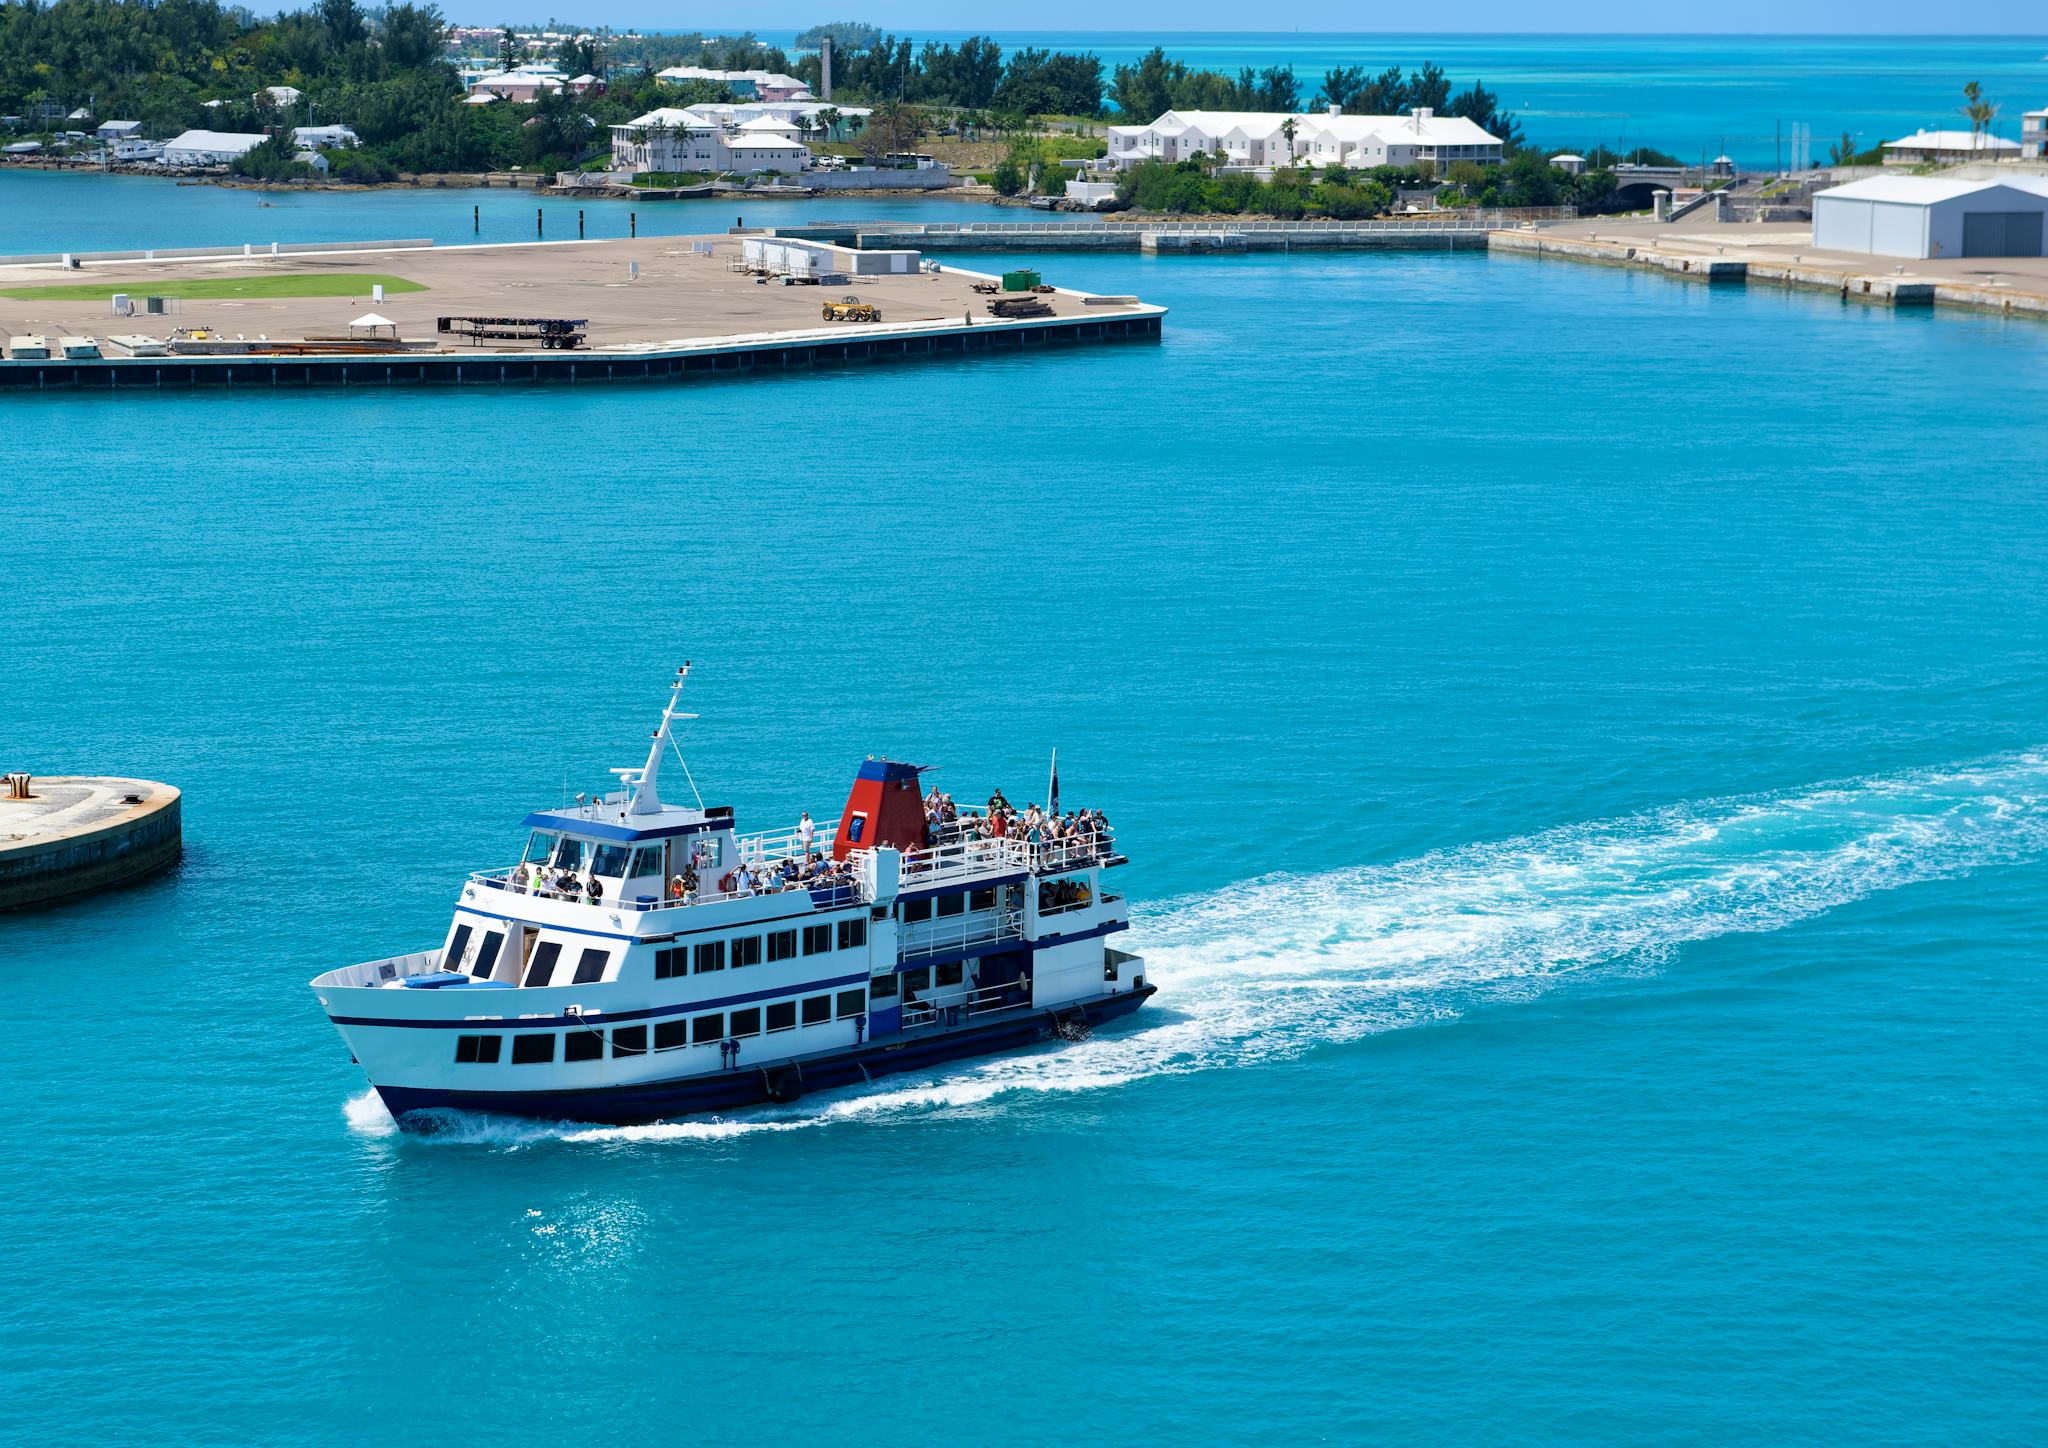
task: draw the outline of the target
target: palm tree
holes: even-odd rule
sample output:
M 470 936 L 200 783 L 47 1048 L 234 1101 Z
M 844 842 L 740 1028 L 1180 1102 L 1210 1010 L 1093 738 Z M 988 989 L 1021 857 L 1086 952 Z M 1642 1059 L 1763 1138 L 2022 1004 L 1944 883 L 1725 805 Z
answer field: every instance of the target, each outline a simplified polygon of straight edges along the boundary
M 1297 121 L 1291 116 L 1282 123 L 1280 130 L 1286 144 L 1288 160 L 1292 161 L 1294 154 L 1294 143 L 1298 128 Z
M 1983 100 L 1981 82 L 1971 81 L 1963 87 L 1966 103 L 1960 110 L 1971 122 L 1972 148 L 1974 152 L 1979 146 L 1982 138 L 1988 134 L 1991 122 L 1995 117 L 1999 108 L 1996 104 Z

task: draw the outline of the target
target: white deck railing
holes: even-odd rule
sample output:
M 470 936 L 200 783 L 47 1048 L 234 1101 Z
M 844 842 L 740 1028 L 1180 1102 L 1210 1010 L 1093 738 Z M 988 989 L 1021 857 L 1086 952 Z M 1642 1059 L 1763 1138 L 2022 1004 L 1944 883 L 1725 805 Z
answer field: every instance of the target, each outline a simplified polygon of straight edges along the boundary
M 928 927 L 922 925 L 906 931 L 898 949 L 904 963 L 956 950 L 967 950 L 977 946 L 1022 938 L 1022 913 L 1017 911 L 1002 911 L 991 917 L 968 914 L 936 920 Z

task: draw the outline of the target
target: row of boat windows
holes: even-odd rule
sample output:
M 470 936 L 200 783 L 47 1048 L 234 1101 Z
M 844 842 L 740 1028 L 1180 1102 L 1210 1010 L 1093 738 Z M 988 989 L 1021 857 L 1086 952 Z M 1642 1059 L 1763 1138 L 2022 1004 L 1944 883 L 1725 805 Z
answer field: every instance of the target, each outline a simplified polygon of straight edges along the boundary
M 996 905 L 997 891 L 994 887 L 967 892 L 947 894 L 919 900 L 905 900 L 900 907 L 900 919 L 906 923 L 916 923 L 928 920 L 994 909 Z
M 703 973 L 758 964 L 765 958 L 770 963 L 823 953 L 864 947 L 867 939 L 867 920 L 856 918 L 802 928 L 659 950 L 655 956 L 655 978 L 665 979 L 694 973 Z M 472 925 L 458 924 L 445 955 L 445 969 L 489 980 L 497 968 L 506 933 L 486 930 L 471 960 Z M 521 983 L 524 987 L 545 987 L 555 983 L 565 947 L 560 942 L 542 941 L 535 946 Z M 602 947 L 581 948 L 568 984 L 589 984 L 602 982 L 612 953 Z
M 867 991 L 854 989 L 656 1023 L 614 1027 L 607 1032 L 597 1027 L 565 1032 L 519 1032 L 512 1035 L 511 1064 L 552 1064 L 559 1058 L 566 1063 L 603 1059 L 607 1045 L 612 1058 L 632 1057 L 691 1046 L 708 1046 L 859 1017 L 867 1010 Z M 455 1050 L 456 1063 L 495 1064 L 501 1061 L 503 1036 L 495 1034 L 458 1035 Z
M 772 963 L 841 950 L 863 948 L 867 941 L 867 920 L 857 917 L 818 924 L 792 929 L 662 949 L 655 952 L 654 977 L 662 979 L 747 967 L 765 961 Z

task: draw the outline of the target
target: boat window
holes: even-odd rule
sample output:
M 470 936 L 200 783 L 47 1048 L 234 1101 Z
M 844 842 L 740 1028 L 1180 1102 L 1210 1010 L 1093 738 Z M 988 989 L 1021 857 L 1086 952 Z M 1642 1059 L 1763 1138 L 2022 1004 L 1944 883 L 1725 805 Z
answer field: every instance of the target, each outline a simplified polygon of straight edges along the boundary
M 472 932 L 472 926 L 465 923 L 456 926 L 450 942 L 443 954 L 442 969 L 450 971 L 459 971 L 463 961 Z
M 895 998 L 898 993 L 898 981 L 896 976 L 892 974 L 874 978 L 870 983 L 870 993 L 874 999 Z
M 796 1003 L 791 1001 L 773 1003 L 765 1008 L 766 1031 L 773 1032 L 795 1028 Z
M 643 847 L 636 852 L 631 874 L 635 877 L 649 876 L 662 877 L 665 869 L 662 850 L 658 847 Z
M 591 873 L 607 877 L 624 877 L 631 851 L 625 845 L 599 845 L 594 852 Z
M 996 893 L 994 887 L 970 891 L 969 910 L 977 912 L 995 909 Z
M 689 947 L 678 946 L 655 951 L 653 976 L 657 979 L 666 979 L 688 975 Z
M 965 894 L 954 893 L 938 897 L 935 903 L 937 915 L 941 917 L 954 916 L 964 913 L 966 902 Z
M 760 964 L 762 959 L 762 941 L 760 936 L 737 937 L 731 942 L 730 963 L 734 969 Z
M 582 841 L 565 836 L 558 840 L 553 861 L 554 868 L 560 869 L 581 870 L 582 866 L 584 845 Z
M 555 1058 L 555 1035 L 551 1033 L 521 1033 L 513 1037 L 512 1064 L 529 1064 L 552 1063 Z
M 457 1038 L 455 1060 L 459 1063 L 496 1063 L 500 1060 L 501 1037 L 496 1035 L 464 1035 Z
M 864 1012 L 866 1004 L 866 994 L 862 989 L 838 992 L 837 1001 L 837 1013 L 840 1020 L 859 1016 Z
M 602 981 L 610 953 L 602 948 L 586 948 L 581 954 L 574 977 L 574 984 L 588 984 Z
M 804 999 L 802 1003 L 802 1017 L 804 1025 L 810 1025 L 828 1022 L 832 1019 L 832 997 L 828 994 Z
M 930 967 L 921 967 L 916 969 L 902 972 L 902 986 L 907 993 L 928 989 L 930 984 Z
M 725 966 L 725 942 L 721 941 L 699 943 L 695 948 L 694 963 L 694 971 L 699 974 L 723 970 Z
M 611 1055 L 615 1057 L 632 1056 L 647 1053 L 647 1028 L 643 1026 L 616 1027 L 611 1034 Z
M 793 930 L 772 932 L 768 938 L 768 958 L 771 963 L 795 958 L 797 954 L 797 932 Z
M 537 946 L 527 972 L 524 983 L 525 987 L 544 987 L 550 984 L 551 978 L 562 949 L 561 942 L 543 941 Z
M 807 956 L 832 951 L 832 926 L 828 923 L 804 927 L 802 934 L 803 952 Z
M 856 917 L 838 922 L 837 930 L 838 938 L 838 949 L 844 950 L 862 947 L 866 941 L 866 919 Z
M 716 1043 L 722 1039 L 724 1034 L 724 1016 L 720 1013 L 696 1016 L 691 1023 L 693 1043 L 699 1045 Z
M 536 831 L 531 835 L 523 859 L 527 864 L 539 864 L 548 862 L 557 837 L 552 833 Z
M 848 826 L 847 837 L 850 843 L 857 844 L 862 842 L 868 816 L 864 813 L 853 813 Z
M 568 1033 L 564 1039 L 564 1061 L 577 1062 L 601 1059 L 604 1053 L 605 1037 L 602 1031 L 585 1029 Z
M 761 1010 L 757 1007 L 730 1012 L 729 1021 L 729 1034 L 735 1038 L 756 1036 L 761 1032 Z
M 960 962 L 936 966 L 935 984 L 940 987 L 961 985 L 963 977 L 963 968 Z
M 489 979 L 496 963 L 504 938 L 503 932 L 491 931 L 485 935 L 470 973 L 481 979 Z
M 654 1036 L 654 1048 L 658 1051 L 670 1050 L 684 1046 L 687 1042 L 687 1022 L 679 1019 L 668 1021 L 658 1022 L 655 1027 Z
M 931 919 L 933 914 L 933 903 L 931 899 L 926 899 L 903 902 L 901 909 L 901 919 L 906 924 L 923 922 Z
M 696 844 L 694 855 L 695 863 L 700 872 L 717 869 L 721 861 L 721 836 L 714 835 Z

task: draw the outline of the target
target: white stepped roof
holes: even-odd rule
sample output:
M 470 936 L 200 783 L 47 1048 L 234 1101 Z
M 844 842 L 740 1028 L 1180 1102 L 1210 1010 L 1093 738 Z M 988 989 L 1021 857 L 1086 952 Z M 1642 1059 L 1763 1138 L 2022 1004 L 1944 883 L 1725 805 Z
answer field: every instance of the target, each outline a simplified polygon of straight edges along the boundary
M 2011 177 L 1986 180 L 1947 179 L 1938 177 L 1880 176 L 1853 182 L 1816 193 L 1815 199 L 1861 200 L 1927 205 L 2002 188 L 2048 198 L 2048 177 L 2015 175 Z
M 1974 135 L 1970 132 L 1959 130 L 1923 130 L 1902 138 L 1883 142 L 1884 147 L 1893 148 L 1956 151 L 1978 150 L 1992 152 L 2004 150 L 2018 151 L 2018 143 L 1986 134 Z

